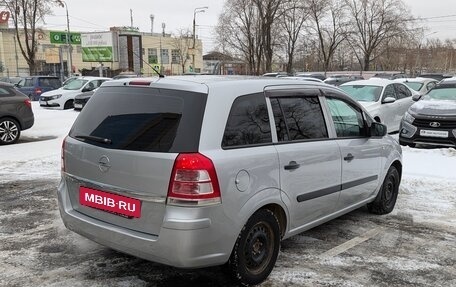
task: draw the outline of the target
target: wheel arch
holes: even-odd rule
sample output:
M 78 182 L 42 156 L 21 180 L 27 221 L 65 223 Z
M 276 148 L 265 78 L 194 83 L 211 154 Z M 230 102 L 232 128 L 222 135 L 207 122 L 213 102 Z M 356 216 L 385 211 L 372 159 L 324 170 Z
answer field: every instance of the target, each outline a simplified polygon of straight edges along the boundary
M 14 116 L 10 115 L 3 115 L 5 116 L 0 116 L 0 121 L 4 119 L 11 119 L 15 121 L 19 124 L 19 129 L 22 131 L 23 124 L 20 119 Z
M 399 174 L 399 178 L 400 177 L 399 179 L 401 180 L 402 176 L 402 163 L 398 160 L 394 160 L 396 161 L 392 162 L 391 166 L 394 166 L 397 170 Z
M 264 190 L 258 192 L 253 196 L 243 205 L 239 211 L 239 217 L 242 221 L 239 225 L 238 235 L 240 233 L 243 227 L 252 216 L 254 214 L 258 211 L 264 209 L 269 209 L 277 217 L 279 224 L 281 236 L 282 237 L 286 234 L 288 221 L 288 214 L 286 205 L 283 202 L 281 198 L 281 193 L 279 189 L 272 188 Z

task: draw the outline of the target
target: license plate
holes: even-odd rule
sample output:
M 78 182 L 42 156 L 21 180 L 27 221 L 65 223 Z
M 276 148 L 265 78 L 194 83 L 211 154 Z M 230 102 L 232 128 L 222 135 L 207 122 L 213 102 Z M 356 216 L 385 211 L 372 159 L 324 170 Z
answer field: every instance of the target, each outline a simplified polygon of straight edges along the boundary
M 82 104 L 74 104 L 74 107 L 77 108 L 82 108 Z
M 431 137 L 448 138 L 448 131 L 443 131 L 425 130 L 421 130 L 420 133 L 421 136 Z
M 39 100 L 40 105 L 47 105 L 47 102 L 45 101 L 40 100 L 40 102 Z
M 85 187 L 80 187 L 79 192 L 79 200 L 80 204 L 86 206 L 117 214 L 123 216 L 129 217 L 140 218 L 141 214 L 141 202 L 140 200 L 124 196 L 114 194 L 106 192 Z

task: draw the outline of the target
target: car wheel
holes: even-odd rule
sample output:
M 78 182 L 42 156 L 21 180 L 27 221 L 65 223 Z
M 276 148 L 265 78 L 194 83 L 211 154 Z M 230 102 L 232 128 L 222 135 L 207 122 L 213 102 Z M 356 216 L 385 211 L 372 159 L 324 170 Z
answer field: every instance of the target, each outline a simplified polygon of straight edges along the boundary
M 388 171 L 388 172 L 380 189 L 375 200 L 367 205 L 369 211 L 372 213 L 381 215 L 390 213 L 394 208 L 397 199 L 399 186 L 400 182 L 400 177 L 399 173 L 395 167 L 391 166 Z
M 64 109 L 69 109 L 74 108 L 73 100 L 67 100 L 69 101 L 65 102 L 64 107 Z
M 5 118 L 0 120 L 0 145 L 12 144 L 18 141 L 20 134 L 20 127 L 17 121 L 14 120 L 9 118 Z
M 277 259 L 280 246 L 280 229 L 278 220 L 272 211 L 266 209 L 262 209 L 253 214 L 243 228 L 236 242 L 228 263 L 232 275 L 236 281 L 245 286 L 254 285 L 261 283 L 266 279 L 272 270 Z

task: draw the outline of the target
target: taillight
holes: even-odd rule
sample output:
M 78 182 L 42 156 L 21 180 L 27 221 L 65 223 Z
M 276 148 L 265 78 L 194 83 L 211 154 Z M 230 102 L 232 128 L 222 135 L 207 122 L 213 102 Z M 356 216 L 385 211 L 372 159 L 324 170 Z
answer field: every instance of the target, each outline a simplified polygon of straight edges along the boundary
M 62 143 L 61 154 L 61 172 L 65 172 L 65 163 L 64 156 L 65 152 L 66 138 L 68 137 L 65 137 Z
M 184 154 L 179 154 L 174 163 L 168 191 L 168 204 L 176 205 L 197 206 L 216 204 L 221 203 L 221 195 L 217 175 L 212 161 L 203 155 L 198 153 L 188 153 Z
M 29 99 L 25 99 L 27 100 L 24 100 L 25 105 L 30 108 L 32 108 L 31 100 Z
M 35 88 L 35 94 L 40 95 L 42 92 L 41 88 Z

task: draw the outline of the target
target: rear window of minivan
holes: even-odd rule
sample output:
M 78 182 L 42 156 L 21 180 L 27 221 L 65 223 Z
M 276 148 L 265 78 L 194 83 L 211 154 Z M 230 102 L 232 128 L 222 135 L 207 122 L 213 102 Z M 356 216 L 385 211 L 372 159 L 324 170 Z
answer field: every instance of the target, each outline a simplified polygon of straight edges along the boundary
M 89 103 L 81 112 L 70 131 L 70 137 L 83 141 L 87 143 L 105 148 L 123 150 L 154 152 L 168 152 L 172 153 L 187 152 L 197 152 L 200 136 L 200 132 L 207 98 L 206 94 L 183 91 L 145 87 L 101 87 L 92 97 Z

